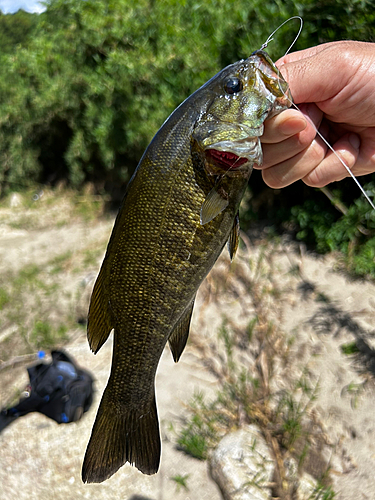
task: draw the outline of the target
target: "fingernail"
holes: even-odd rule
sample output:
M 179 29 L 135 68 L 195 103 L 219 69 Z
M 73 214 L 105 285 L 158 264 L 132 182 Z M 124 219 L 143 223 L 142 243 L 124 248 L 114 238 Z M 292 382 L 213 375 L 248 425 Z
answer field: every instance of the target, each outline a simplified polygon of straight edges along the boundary
M 352 134 L 349 135 L 349 141 L 352 146 L 356 149 L 359 149 L 360 145 L 360 137 L 359 139 L 358 135 L 352 133 Z

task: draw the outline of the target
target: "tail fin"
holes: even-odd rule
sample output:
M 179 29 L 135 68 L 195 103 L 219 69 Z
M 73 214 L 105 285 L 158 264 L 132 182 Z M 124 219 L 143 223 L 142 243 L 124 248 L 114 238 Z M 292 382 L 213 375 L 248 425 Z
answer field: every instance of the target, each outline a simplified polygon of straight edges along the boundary
M 105 391 L 98 412 L 86 453 L 82 469 L 82 482 L 100 482 L 104 481 L 114 474 L 121 466 L 128 462 L 136 467 L 145 474 L 153 474 L 157 472 L 159 467 L 161 446 L 160 441 L 158 418 L 155 397 L 148 408 L 144 410 L 133 410 L 119 412 L 108 400 L 107 391 Z

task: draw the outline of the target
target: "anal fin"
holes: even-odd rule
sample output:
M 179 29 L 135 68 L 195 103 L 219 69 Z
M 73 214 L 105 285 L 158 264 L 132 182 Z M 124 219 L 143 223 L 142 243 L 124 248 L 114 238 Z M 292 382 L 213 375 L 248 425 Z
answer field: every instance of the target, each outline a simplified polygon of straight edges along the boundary
M 106 295 L 106 292 L 104 284 L 104 270 L 105 262 L 104 262 L 95 283 L 90 302 L 88 315 L 87 336 L 90 347 L 93 352 L 97 353 L 101 347 L 106 341 L 113 327 L 111 321 L 109 313 L 109 301 Z
M 192 302 L 183 314 L 178 323 L 170 335 L 168 342 L 175 362 L 178 362 L 185 347 L 188 339 L 191 319 L 192 314 L 194 305 L 195 297 Z
M 231 260 L 233 260 L 234 257 L 238 247 L 239 241 L 240 226 L 239 225 L 239 214 L 237 213 L 234 220 L 233 226 L 230 233 L 228 241 L 228 248 Z

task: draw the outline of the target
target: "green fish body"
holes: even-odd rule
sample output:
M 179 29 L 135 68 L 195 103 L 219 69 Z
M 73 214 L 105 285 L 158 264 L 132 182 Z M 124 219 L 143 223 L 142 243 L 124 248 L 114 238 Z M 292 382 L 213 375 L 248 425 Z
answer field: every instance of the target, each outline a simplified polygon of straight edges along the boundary
M 288 86 L 266 53 L 258 50 L 248 58 L 226 67 L 181 104 L 164 123 L 146 150 L 129 184 L 112 232 L 105 257 L 92 294 L 88 318 L 88 341 L 96 354 L 114 328 L 114 344 L 111 374 L 101 402 L 86 453 L 82 473 L 83 482 L 100 482 L 110 477 L 127 461 L 146 474 L 157 473 L 160 459 L 160 439 L 154 387 L 154 379 L 161 354 L 168 340 L 175 362 L 179 359 L 187 341 L 192 310 L 197 289 L 214 264 L 227 241 L 232 258 L 238 245 L 238 209 L 254 164 L 263 161 L 259 138 L 263 131 L 264 120 L 289 106 Z

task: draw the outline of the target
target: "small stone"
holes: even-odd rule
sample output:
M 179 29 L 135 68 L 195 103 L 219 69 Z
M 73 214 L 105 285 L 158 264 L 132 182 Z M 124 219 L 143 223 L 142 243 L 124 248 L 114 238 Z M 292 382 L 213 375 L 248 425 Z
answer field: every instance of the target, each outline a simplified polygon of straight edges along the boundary
M 229 434 L 224 437 L 219 444 L 213 454 L 210 461 L 210 470 L 212 478 L 218 485 L 222 493 L 224 500 L 268 500 L 271 496 L 271 491 L 269 485 L 273 478 L 274 470 L 274 465 L 271 454 L 266 443 L 259 429 L 254 424 L 237 431 Z
M 312 496 L 316 491 L 317 487 L 317 483 L 315 479 L 310 475 L 308 473 L 304 473 L 300 478 L 297 490 L 297 497 L 296 495 L 297 500 L 309 500 L 314 497 Z
M 298 483 L 299 480 L 298 475 L 298 466 L 297 462 L 294 458 L 290 457 L 289 457 L 284 460 L 284 465 L 286 478 L 289 482 L 294 484 Z

